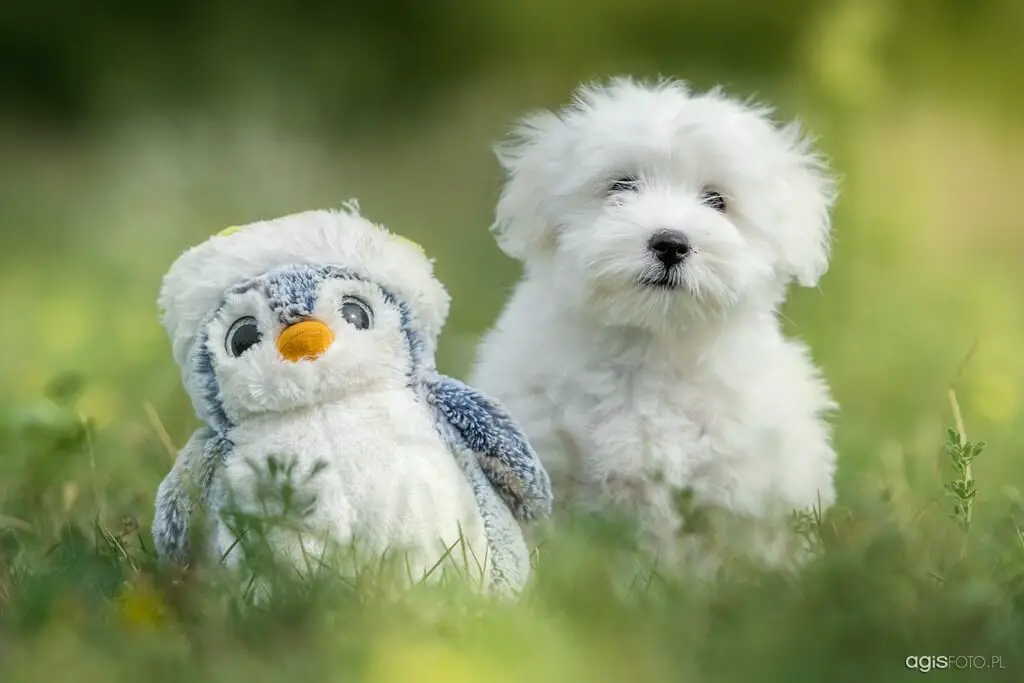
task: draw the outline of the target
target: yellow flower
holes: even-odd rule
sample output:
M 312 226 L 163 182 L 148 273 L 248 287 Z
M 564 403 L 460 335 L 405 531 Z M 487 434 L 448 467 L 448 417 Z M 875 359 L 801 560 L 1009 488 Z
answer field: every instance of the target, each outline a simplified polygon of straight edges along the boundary
M 160 595 L 148 582 L 139 581 L 134 583 L 127 581 L 117 601 L 120 614 L 127 624 L 132 627 L 139 628 L 151 627 L 159 624 L 166 620 L 166 607 Z

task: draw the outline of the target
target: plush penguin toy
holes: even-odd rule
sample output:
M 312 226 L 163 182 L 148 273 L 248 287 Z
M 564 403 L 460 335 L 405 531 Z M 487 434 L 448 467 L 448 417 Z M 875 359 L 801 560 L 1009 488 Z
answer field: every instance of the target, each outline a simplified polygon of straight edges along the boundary
M 513 420 L 494 400 L 435 370 L 434 349 L 448 312 L 449 297 L 419 246 L 364 219 L 353 203 L 338 211 L 311 211 L 227 230 L 182 254 L 165 277 L 159 303 L 185 387 L 204 426 L 194 433 L 158 490 L 152 535 L 162 559 L 182 565 L 196 563 L 189 541 L 197 507 L 204 509 L 210 548 L 217 558 L 236 566 L 242 554 L 238 528 L 225 513 L 266 514 L 266 499 L 257 493 L 267 480 L 287 474 L 293 487 L 301 484 L 309 496 L 295 496 L 302 507 L 303 533 L 273 530 L 268 537 L 272 550 L 303 568 L 322 557 L 329 546 L 360 548 L 366 558 L 401 552 L 413 580 L 429 573 L 446 556 L 473 557 L 483 585 L 496 592 L 517 592 L 529 575 L 528 553 L 519 523 L 547 516 L 552 494 L 547 473 Z

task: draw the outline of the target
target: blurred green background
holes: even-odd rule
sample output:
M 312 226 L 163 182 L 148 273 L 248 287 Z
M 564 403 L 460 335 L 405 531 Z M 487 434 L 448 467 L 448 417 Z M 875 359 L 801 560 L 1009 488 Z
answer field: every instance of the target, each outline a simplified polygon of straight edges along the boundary
M 154 307 L 161 276 L 181 250 L 226 226 L 359 198 L 365 214 L 424 244 L 455 300 L 439 358 L 444 371 L 464 376 L 480 333 L 493 321 L 519 271 L 495 246 L 487 230 L 500 179 L 490 148 L 516 117 L 533 108 L 560 106 L 579 82 L 619 74 L 679 76 L 699 88 L 722 84 L 735 95 L 758 97 L 806 123 L 843 177 L 832 268 L 817 290 L 796 291 L 786 308 L 788 329 L 809 341 L 842 406 L 836 425 L 841 457 L 840 496 L 849 503 L 894 487 L 918 487 L 931 497 L 947 475 L 939 449 L 950 417 L 947 388 L 956 386 L 970 436 L 989 440 L 991 454 L 976 466 L 983 498 L 1010 494 L 1024 483 L 1021 381 L 1024 376 L 1024 227 L 1019 200 L 1024 182 L 1024 5 L 1020 0 L 528 0 L 494 3 L 467 0 L 382 0 L 324 3 L 238 1 L 16 0 L 0 5 L 0 283 L 6 314 L 0 337 L 0 396 L 10 415 L 34 411 L 48 381 L 61 372 L 81 373 L 87 382 L 79 408 L 96 423 L 92 463 L 72 463 L 65 477 L 75 482 L 77 466 L 105 489 L 108 509 L 148 519 L 154 488 L 171 463 L 158 422 L 177 445 L 196 427 Z M 82 495 L 64 490 L 67 508 L 89 504 Z

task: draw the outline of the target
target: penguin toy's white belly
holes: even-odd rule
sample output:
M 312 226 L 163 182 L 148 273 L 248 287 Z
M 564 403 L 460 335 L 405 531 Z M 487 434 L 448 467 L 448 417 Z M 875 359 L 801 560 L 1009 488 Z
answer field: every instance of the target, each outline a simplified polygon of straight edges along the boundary
M 488 584 L 487 549 L 483 520 L 469 481 L 441 439 L 425 407 L 409 391 L 366 394 L 337 403 L 255 417 L 232 429 L 229 434 L 233 447 L 221 470 L 221 489 L 233 491 L 233 506 L 245 513 L 280 514 L 280 503 L 262 504 L 256 493 L 259 479 L 268 480 L 268 457 L 273 456 L 298 490 L 295 499 L 300 506 L 316 496 L 305 517 L 305 533 L 272 532 L 271 546 L 302 566 L 315 565 L 325 550 L 324 538 L 362 562 L 379 562 L 382 555 L 402 557 L 414 581 L 424 577 L 450 550 L 450 561 L 467 562 L 472 579 Z M 237 555 L 231 548 L 240 545 L 223 520 L 212 539 L 221 557 Z M 283 481 L 278 474 L 278 490 Z

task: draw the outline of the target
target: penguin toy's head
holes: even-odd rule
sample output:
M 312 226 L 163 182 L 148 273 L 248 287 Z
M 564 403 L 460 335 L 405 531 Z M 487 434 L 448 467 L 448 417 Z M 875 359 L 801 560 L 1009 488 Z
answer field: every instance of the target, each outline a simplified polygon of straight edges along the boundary
M 255 415 L 291 410 L 339 400 L 359 393 L 413 386 L 433 367 L 435 346 L 449 309 L 449 296 L 433 273 L 433 264 L 416 244 L 364 219 L 353 204 L 338 211 L 310 211 L 227 230 L 184 253 L 166 274 L 158 303 L 184 383 L 200 418 L 218 432 Z

